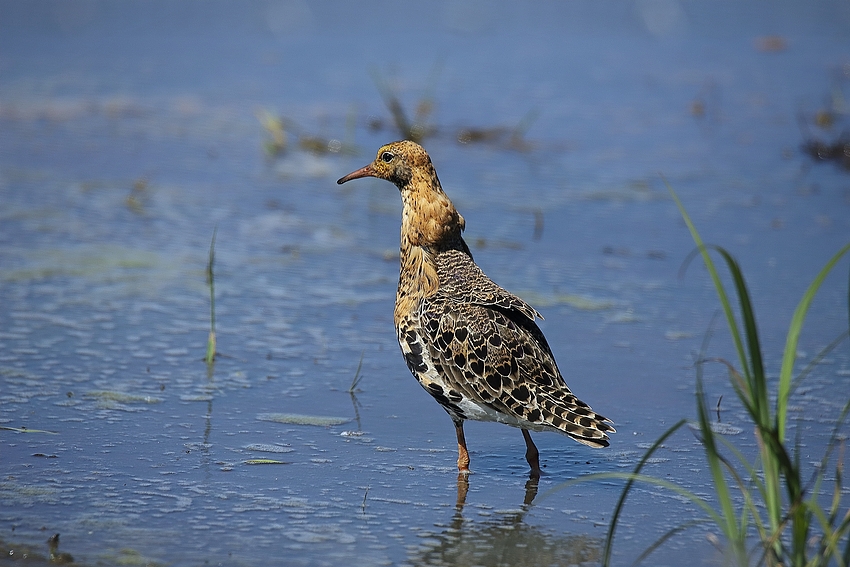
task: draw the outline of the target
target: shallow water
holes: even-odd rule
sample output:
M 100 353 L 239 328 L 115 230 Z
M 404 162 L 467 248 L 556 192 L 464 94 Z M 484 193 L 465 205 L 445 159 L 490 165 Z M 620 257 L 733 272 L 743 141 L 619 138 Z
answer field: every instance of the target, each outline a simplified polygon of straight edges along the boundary
M 594 564 L 617 497 L 617 482 L 561 485 L 585 473 L 628 470 L 667 426 L 695 415 L 693 362 L 718 306 L 706 272 L 695 262 L 681 279 L 678 271 L 693 245 L 659 173 L 675 187 L 707 241 L 725 246 L 740 260 L 753 295 L 770 369 L 777 373 L 788 321 L 800 296 L 819 268 L 850 238 L 850 177 L 838 167 L 814 162 L 799 149 L 807 134 L 833 138 L 841 131 L 850 51 L 850 15 L 840 3 L 702 6 L 673 0 L 615 5 L 544 5 L 535 10 L 471 2 L 402 9 L 390 4 L 270 2 L 246 6 L 229 3 L 0 3 L 0 422 L 0 521 L 3 549 L 47 555 L 47 536 L 61 533 L 60 548 L 82 563 L 353 565 Z M 495 281 L 526 298 L 546 316 L 542 325 L 571 389 L 617 425 L 610 449 L 594 451 L 556 435 L 536 435 L 546 473 L 537 488 L 528 484 L 520 432 L 494 424 L 467 424 L 473 472 L 468 487 L 457 483 L 452 423 L 411 378 L 399 354 L 392 326 L 400 204 L 395 187 L 373 179 L 337 187 L 335 179 L 371 160 L 378 145 L 397 138 L 374 77 L 396 93 L 410 114 L 422 98 L 433 99 L 428 147 L 446 190 L 468 222 L 466 236 L 480 265 Z M 850 362 L 846 343 L 818 365 L 792 401 L 807 466 L 819 460 L 847 391 Z M 665 531 L 696 516 L 696 508 L 665 490 L 641 486 L 629 498 L 615 543 L 615 561 L 629 562 Z M 847 326 L 846 261 L 815 300 L 800 346 L 801 368 Z M 661 449 L 647 471 L 712 498 L 696 435 L 683 430 Z M 722 425 L 738 447 L 751 453 L 755 444 L 722 368 L 709 366 L 705 374 L 711 406 L 722 395 Z M 651 557 L 655 565 L 720 562 L 706 526 L 680 534 Z M 210 322 L 205 270 L 214 229 L 218 359 L 210 372 L 202 361 Z M 276 157 L 263 150 L 273 137 L 256 116 L 264 111 L 287 118 L 287 147 Z M 297 147 L 310 136 L 340 142 L 341 152 L 310 152 Z M 728 336 L 718 322 L 708 353 L 732 359 Z M 799 128 L 824 107 L 834 110 L 833 129 Z M 509 131 L 527 119 L 526 147 L 509 147 Z M 459 144 L 458 133 L 486 129 L 494 141 Z M 358 390 L 348 393 L 360 365 Z

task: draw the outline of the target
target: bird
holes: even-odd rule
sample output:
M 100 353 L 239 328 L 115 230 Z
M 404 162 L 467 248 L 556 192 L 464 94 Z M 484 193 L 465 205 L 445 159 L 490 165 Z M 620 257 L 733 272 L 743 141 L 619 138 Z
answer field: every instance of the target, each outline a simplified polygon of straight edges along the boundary
M 493 421 L 520 428 L 526 445 L 526 457 L 532 478 L 540 478 L 539 452 L 529 431 L 555 431 L 593 448 L 609 446 L 608 434 L 616 431 L 609 419 L 597 413 L 572 393 L 561 374 L 546 338 L 535 321 L 543 316 L 528 303 L 493 282 L 475 262 L 462 234 L 466 222 L 442 188 L 429 155 L 421 145 L 405 139 L 381 146 L 373 162 L 337 180 L 338 185 L 363 177 L 373 177 L 392 182 L 400 192 L 402 203 L 400 246 L 400 273 L 393 316 L 399 344 L 409 370 L 427 392 L 446 410 L 454 424 L 457 438 L 459 475 L 469 475 L 470 459 L 463 428 L 465 420 Z

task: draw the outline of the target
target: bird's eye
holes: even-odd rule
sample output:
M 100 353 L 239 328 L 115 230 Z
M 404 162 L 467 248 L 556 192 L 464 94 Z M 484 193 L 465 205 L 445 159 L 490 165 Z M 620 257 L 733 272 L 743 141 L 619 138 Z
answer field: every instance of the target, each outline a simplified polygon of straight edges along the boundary
M 392 152 L 386 151 L 381 154 L 380 159 L 383 161 L 387 163 L 391 162 L 394 158 L 395 156 Z

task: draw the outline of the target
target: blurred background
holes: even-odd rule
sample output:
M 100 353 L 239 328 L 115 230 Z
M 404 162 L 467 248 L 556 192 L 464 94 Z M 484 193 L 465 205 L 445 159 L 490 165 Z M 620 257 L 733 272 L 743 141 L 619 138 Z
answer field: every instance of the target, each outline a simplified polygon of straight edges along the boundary
M 354 565 L 594 564 L 619 490 L 616 483 L 562 484 L 585 473 L 626 471 L 670 424 L 694 414 L 694 360 L 707 333 L 710 355 L 733 359 L 727 332 L 711 322 L 719 306 L 706 273 L 697 263 L 679 274 L 693 243 L 663 181 L 676 189 L 706 241 L 724 246 L 739 259 L 752 291 L 767 360 L 777 371 L 790 315 L 813 276 L 850 237 L 850 163 L 846 156 L 850 70 L 850 6 L 845 2 L 636 0 L 624 2 L 208 2 L 0 1 L 0 544 L 11 557 L 71 554 L 78 563 Z M 596 452 L 555 435 L 537 435 L 546 472 L 537 499 L 528 491 L 520 432 L 491 423 L 467 426 L 474 473 L 460 507 L 451 422 L 408 373 L 396 344 L 391 315 L 398 269 L 399 198 L 393 185 L 372 179 L 337 187 L 334 180 L 372 160 L 379 145 L 400 138 L 417 139 L 429 150 L 446 191 L 467 220 L 466 238 L 485 273 L 544 313 L 543 328 L 570 387 L 618 427 L 610 448 Z M 794 406 L 796 423 L 818 460 L 847 389 L 850 355 L 839 348 L 817 364 Z M 631 561 L 666 530 L 698 512 L 669 492 L 642 487 L 628 501 L 615 547 L 617 562 Z M 804 365 L 848 326 L 846 268 L 825 281 L 797 354 Z M 695 435 L 682 431 L 647 470 L 711 497 L 709 479 Z M 709 406 L 722 402 L 722 427 L 746 451 L 756 447 L 722 366 L 705 368 Z M 651 556 L 657 566 L 718 560 L 708 527 L 688 530 Z M 210 326 L 209 259 L 215 230 L 215 313 L 219 358 L 203 363 Z

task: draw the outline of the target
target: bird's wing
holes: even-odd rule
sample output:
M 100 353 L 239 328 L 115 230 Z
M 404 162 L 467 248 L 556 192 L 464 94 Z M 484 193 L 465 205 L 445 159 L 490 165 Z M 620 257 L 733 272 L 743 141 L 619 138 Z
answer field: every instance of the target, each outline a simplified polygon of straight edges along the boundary
M 555 429 L 591 446 L 604 446 L 608 445 L 606 432 L 614 431 L 605 418 L 595 412 L 571 392 L 562 378 L 546 340 L 534 320 L 535 311 L 523 301 L 493 283 L 469 260 L 469 265 L 454 265 L 449 273 L 458 276 L 448 284 L 441 276 L 439 292 L 423 301 L 420 317 L 430 358 L 439 363 L 452 387 L 463 394 L 466 399 L 501 413 L 517 421 L 520 426 L 536 429 L 546 428 Z
M 496 411 L 516 421 L 519 426 L 535 429 L 555 429 L 591 446 L 607 446 L 607 432 L 615 431 L 606 418 L 596 413 L 572 393 L 563 381 L 547 346 L 536 339 L 543 336 L 533 321 L 522 327 L 499 308 L 446 301 L 428 301 L 422 317 L 427 335 L 425 342 L 431 359 L 439 364 L 451 388 L 459 392 L 468 400 Z

